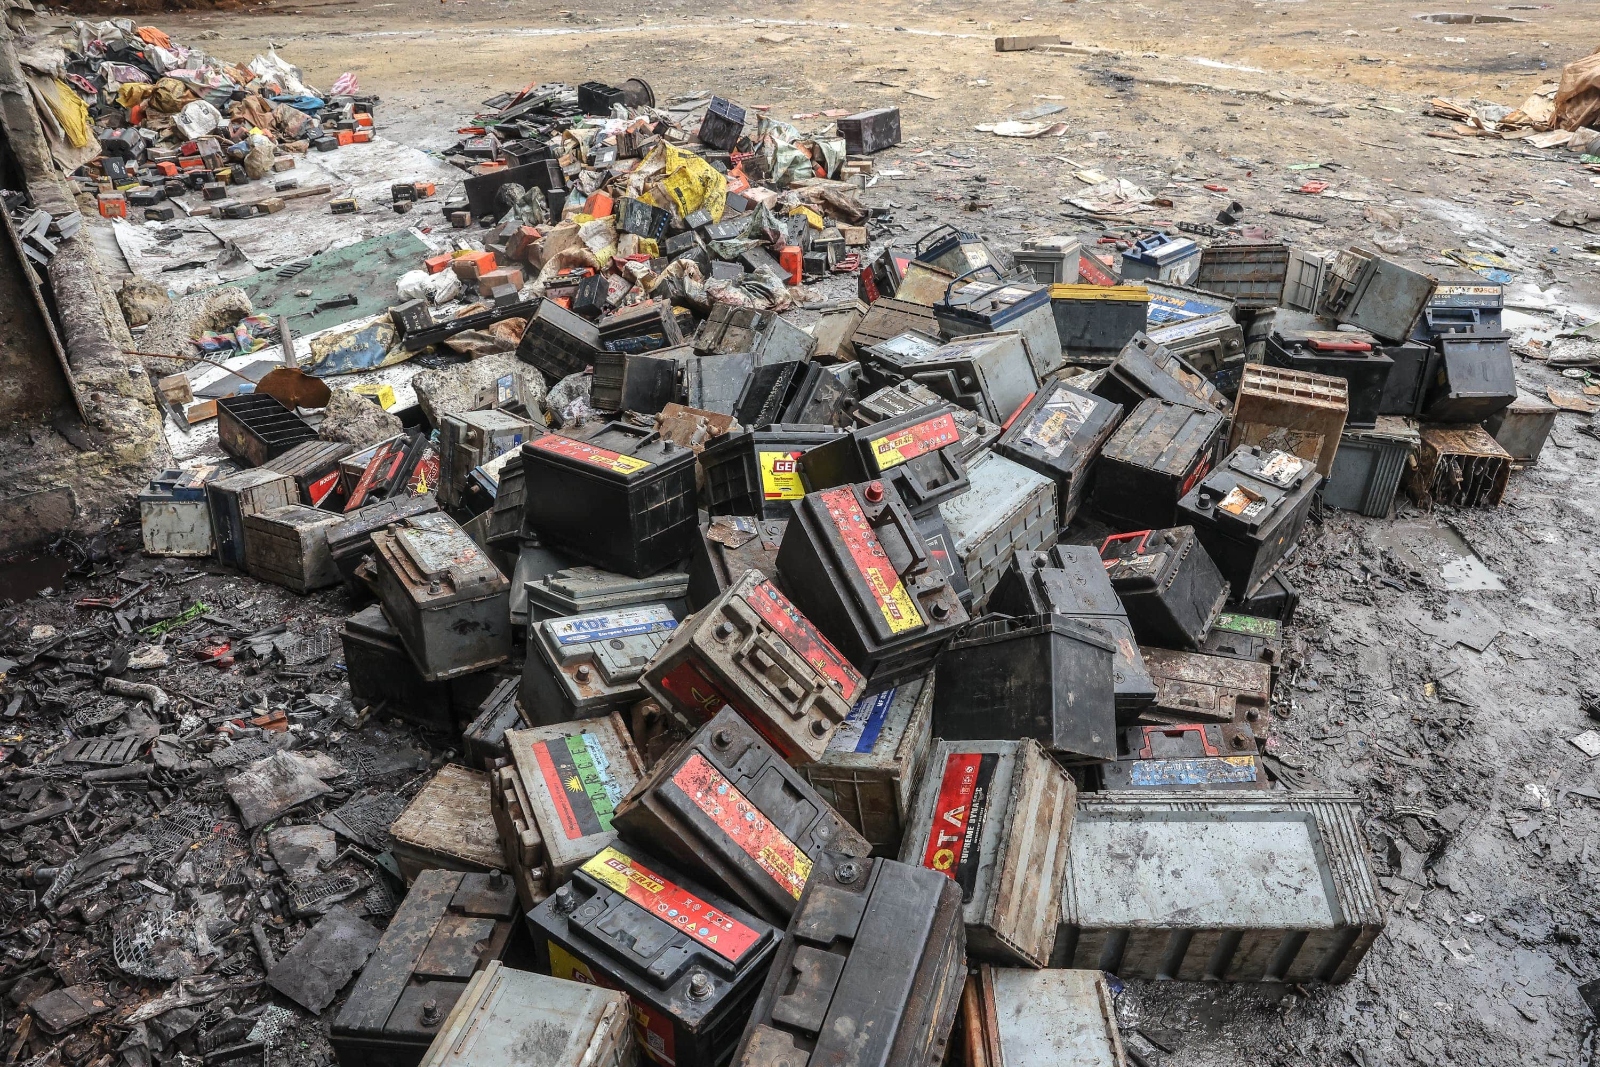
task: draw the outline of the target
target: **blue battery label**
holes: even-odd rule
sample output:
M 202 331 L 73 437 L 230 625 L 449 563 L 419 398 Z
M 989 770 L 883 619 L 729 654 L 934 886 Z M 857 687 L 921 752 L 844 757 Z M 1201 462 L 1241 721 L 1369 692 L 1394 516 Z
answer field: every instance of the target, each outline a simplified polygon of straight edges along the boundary
M 678 624 L 665 605 L 649 605 L 606 612 L 553 619 L 546 623 L 551 637 L 561 646 L 590 643 L 640 634 L 675 629 Z
M 831 738 L 827 751 L 835 753 L 867 753 L 872 750 L 882 732 L 889 709 L 898 690 L 897 687 L 863 698 L 857 702 Z

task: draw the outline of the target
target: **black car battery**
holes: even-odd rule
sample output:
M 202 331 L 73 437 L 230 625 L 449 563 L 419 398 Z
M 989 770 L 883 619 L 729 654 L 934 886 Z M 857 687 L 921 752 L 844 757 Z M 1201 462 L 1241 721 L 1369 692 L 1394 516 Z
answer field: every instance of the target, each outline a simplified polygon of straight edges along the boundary
M 528 913 L 539 969 L 556 977 L 626 991 L 632 1002 L 639 1049 L 660 1067 L 719 1067 L 729 1062 L 784 932 L 702 887 L 664 863 L 631 847 L 609 846 L 582 866 L 569 881 Z
M 941 403 L 850 431 L 839 438 L 809 450 L 800 460 L 800 472 L 809 492 L 877 479 L 892 485 L 903 505 L 915 516 L 924 514 L 944 501 L 965 492 L 969 485 L 966 469 L 956 450 L 962 439 L 953 404 Z
M 511 879 L 500 872 L 478 873 L 426 870 L 419 874 L 333 1021 L 329 1037 L 341 1063 L 361 1067 L 416 1067 L 474 973 L 507 955 L 516 927 L 517 901 Z
M 1440 423 L 1479 423 L 1508 407 L 1518 397 L 1509 333 L 1446 333 L 1435 339 L 1441 357 L 1425 398 L 1422 416 L 1426 421 Z
M 936 741 L 918 794 L 899 860 L 940 872 L 959 888 L 969 956 L 977 960 L 1033 968 L 1046 966 L 1055 938 L 1077 796 L 1072 778 L 1034 740 Z
M 1135 726 L 1123 732 L 1118 759 L 1098 768 L 1103 790 L 1151 789 L 1268 789 L 1270 785 L 1258 753 L 1255 737 L 1248 726 L 1214 723 Z
M 745 108 L 723 98 L 713 95 L 696 136 L 700 143 L 714 149 L 726 152 L 733 150 L 741 134 L 746 117 Z
M 376 603 L 346 618 L 341 630 L 344 669 L 349 683 L 351 702 L 358 710 L 381 705 L 386 713 L 435 731 L 448 733 L 455 728 L 450 681 L 424 682 L 402 645 L 398 633 Z
M 1442 335 L 1450 333 L 1474 333 L 1497 334 L 1503 331 L 1504 285 L 1478 281 L 1445 281 L 1438 284 L 1412 331 L 1412 338 L 1429 344 Z
M 1228 608 L 1237 613 L 1276 620 L 1284 626 L 1291 625 L 1299 597 L 1298 590 L 1283 573 L 1274 573 L 1262 585 L 1258 591 L 1247 597 L 1239 599 L 1229 599 Z
M 356 446 L 341 442 L 313 440 L 304 442 L 266 461 L 260 466 L 269 470 L 290 475 L 295 481 L 299 503 L 328 510 L 339 510 L 340 461 L 356 450 Z
M 1191 650 L 1200 647 L 1229 596 L 1229 584 L 1200 543 L 1192 526 L 1124 533 L 1107 538 L 1099 550 L 1112 585 L 1127 612 L 1129 622 L 1141 644 Z
M 645 696 L 639 679 L 679 626 L 671 610 L 664 604 L 639 604 L 595 613 L 547 619 L 529 624 L 528 651 L 523 665 L 521 697 L 528 716 L 535 725 L 549 725 L 605 715 L 625 709 Z
M 672 353 L 676 351 L 687 355 L 691 352 L 686 346 L 679 349 L 644 353 L 603 352 L 596 355 L 591 388 L 592 403 L 596 410 L 611 412 L 622 411 L 656 415 L 677 397 L 680 362 Z
M 891 485 L 876 481 L 815 492 L 798 502 L 778 554 L 778 571 L 800 609 L 867 679 L 868 692 L 925 675 L 940 650 L 969 617 L 957 594 L 931 557 L 914 520 Z
M 754 355 L 756 365 L 809 360 L 816 346 L 815 339 L 797 326 L 773 312 L 716 302 L 694 336 L 693 343 L 695 350 L 705 355 L 747 353 Z
M 957 540 L 941 509 L 935 508 L 915 517 L 915 522 L 932 561 L 950 583 L 964 607 L 970 611 L 973 603 L 973 594 L 962 557 L 957 548 Z
M 1337 253 L 1329 269 L 1318 312 L 1388 341 L 1400 341 L 1409 336 L 1418 318 L 1431 298 L 1436 286 L 1435 278 L 1409 269 L 1364 249 L 1347 247 Z
M 602 350 L 599 328 L 592 323 L 550 299 L 543 299 L 529 317 L 516 352 L 517 358 L 539 370 L 552 383 L 572 374 L 580 373 L 593 364 Z
M 642 779 L 617 807 L 613 822 L 622 841 L 652 850 L 773 924 L 787 924 L 823 850 L 865 857 L 871 845 L 852 827 L 733 710 L 725 707 Z
M 901 143 L 901 117 L 899 108 L 890 106 L 872 109 L 836 119 L 835 124 L 838 136 L 844 138 L 847 153 L 851 155 L 873 154 Z
M 787 523 L 787 519 L 768 519 L 749 516 L 721 515 L 704 522 L 689 563 L 688 605 L 691 610 L 698 611 L 719 598 L 750 569 L 776 576 L 776 557 Z
M 1233 598 L 1242 598 L 1256 591 L 1296 543 L 1322 479 L 1311 461 L 1280 451 L 1241 445 L 1179 501 L 1179 518 L 1193 527 L 1203 547 L 1231 586 Z
M 849 410 L 859 395 L 862 375 L 861 363 L 854 361 L 834 364 L 806 363 L 802 376 L 797 379 L 780 415 L 780 421 L 787 424 L 822 425 L 840 427 L 847 425 Z
M 1404 343 L 1381 346 L 1381 351 L 1392 360 L 1392 367 L 1379 403 L 1378 414 L 1384 416 L 1420 417 L 1430 388 L 1437 374 L 1441 357 L 1439 349 L 1433 343 L 1412 340 Z
M 927 336 L 939 336 L 940 329 L 931 306 L 886 296 L 873 302 L 852 335 L 852 343 L 858 351 L 886 341 L 903 333 L 914 332 Z
M 1371 334 L 1358 331 L 1301 330 L 1277 325 L 1269 336 L 1266 348 L 1266 361 L 1271 365 L 1343 378 L 1348 382 L 1348 404 L 1347 427 L 1372 427 L 1379 415 L 1393 360 L 1380 350 L 1377 339 Z
M 686 557 L 696 531 L 695 454 L 652 431 L 621 422 L 611 422 L 582 439 L 551 433 L 523 445 L 523 464 L 527 486 L 525 503 L 527 524 L 553 548 L 599 567 L 642 579 Z
M 339 522 L 329 527 L 326 535 L 330 555 L 347 589 L 354 593 L 362 593 L 366 588 L 356 576 L 356 571 L 361 562 L 373 552 L 372 534 L 376 531 L 407 518 L 438 511 L 438 502 L 431 493 L 418 496 L 401 496 L 366 505 L 344 515 Z
M 857 403 L 852 413 L 855 426 L 865 427 L 905 415 L 931 405 L 945 404 L 944 399 L 920 383 L 906 381 L 871 392 Z M 957 456 L 963 459 L 977 454 L 997 441 L 1003 429 L 1002 425 L 963 408 L 958 408 L 951 412 L 956 422 L 959 440 L 954 446 Z
M 805 364 L 797 360 L 762 363 L 754 368 L 746 380 L 732 411 L 735 421 L 745 426 L 760 429 L 770 428 L 779 416 L 796 381 L 803 373 Z
M 245 467 L 258 466 L 302 443 L 316 439 L 316 431 L 303 419 L 269 394 L 255 392 L 222 398 L 216 402 L 218 444 L 222 451 Z
M 1238 725 L 1249 728 L 1260 746 L 1268 742 L 1272 724 L 1270 709 L 1273 684 L 1270 665 L 1228 657 L 1148 647 L 1142 649 L 1157 685 L 1157 701 L 1140 717 L 1143 724 L 1171 725 L 1207 722 Z
M 1142 286 L 1083 284 L 1053 284 L 1049 290 L 1052 311 L 1066 362 L 1078 364 L 1107 364 L 1112 362 L 1134 336 L 1146 329 L 1150 304 L 1150 291 Z
M 910 378 L 912 369 L 919 361 L 932 355 L 942 344 L 938 338 L 916 331 L 908 331 L 861 349 L 865 380 L 868 389 L 877 389 Z
M 1000 261 L 979 235 L 945 224 L 931 229 L 920 238 L 915 247 L 915 260 L 947 271 L 956 276 L 964 275 L 985 267 L 997 267 Z
M 584 115 L 610 117 L 615 106 L 621 105 L 625 107 L 626 95 L 623 90 L 602 83 L 590 81 L 582 83 L 577 87 L 577 102 Z
M 1063 361 L 1062 348 L 1050 302 L 1049 286 L 1029 281 L 1005 280 L 996 267 L 990 266 L 978 272 L 956 278 L 949 283 L 941 300 L 934 304 L 934 313 L 942 334 L 951 340 L 973 334 L 989 335 L 1004 331 L 1018 333 L 1037 378 L 1042 380 L 1060 367 Z
M 1112 671 L 1118 723 L 1124 726 L 1153 701 L 1156 688 L 1145 666 L 1125 610 L 1106 573 L 1103 563 L 1094 547 L 1058 545 L 1048 553 L 1019 552 L 990 597 L 988 609 L 1007 615 L 1021 617 L 1054 613 L 1089 623 L 1100 629 L 1115 646 Z
M 1255 662 L 1264 663 L 1273 668 L 1275 680 L 1284 657 L 1283 625 L 1275 619 L 1254 616 L 1233 612 L 1223 612 L 1217 619 L 1201 648 L 1202 653 Z
M 1103 445 L 1089 498 L 1090 508 L 1116 529 L 1127 530 L 1157 528 L 1172 525 L 1179 500 L 1211 469 L 1222 439 L 1226 420 L 1221 414 L 1163 400 L 1150 399 L 1138 403 Z
M 754 357 L 749 353 L 723 355 L 700 356 L 687 361 L 684 366 L 682 394 L 687 407 L 732 416 L 755 368 Z
M 1116 710 L 1113 668 L 1115 646 L 1103 630 L 1086 621 L 1053 614 L 1019 617 L 990 615 L 973 622 L 959 632 L 937 661 L 934 733 L 945 740 L 1034 738 L 1053 754 L 1070 759 L 1110 759 L 1116 756 Z
M 1144 400 L 1157 399 L 1189 406 L 1205 411 L 1228 412 L 1231 406 L 1221 392 L 1195 368 L 1180 357 L 1141 332 L 1132 338 L 1106 370 L 1094 390 L 1095 394 L 1131 410 Z
M 632 353 L 647 352 L 672 348 L 685 343 L 672 305 L 659 299 L 625 307 L 602 318 L 598 324 L 601 350 L 611 352 Z
M 666 706 L 697 727 L 727 705 L 744 717 L 782 757 L 797 765 L 820 758 L 833 731 L 865 689 L 865 679 L 809 620 L 759 570 L 743 573 L 726 592 L 684 623 L 651 663 L 643 679 L 644 686 Z
M 1245 342 L 1243 330 L 1231 313 L 1224 311 L 1157 326 L 1152 324 L 1147 334 L 1149 340 L 1170 352 L 1203 375 L 1225 395 L 1238 385 L 1241 364 L 1245 361 Z
M 519 698 L 520 681 L 516 678 L 505 678 L 498 681 L 488 697 L 480 704 L 474 717 L 462 730 L 463 756 L 468 766 L 488 772 L 496 761 L 510 757 L 506 742 L 507 731 L 532 725 L 523 714 Z
M 823 427 L 793 427 L 780 425 L 761 430 L 752 430 L 726 435 L 701 450 L 699 462 L 704 481 L 704 506 L 711 515 L 746 515 L 785 519 L 792 512 L 792 502 L 806 495 L 799 461 L 809 450 L 841 438 L 844 432 Z
M 828 803 L 867 840 L 875 856 L 898 856 L 916 788 L 920 782 L 932 740 L 933 679 L 932 674 L 862 697 L 834 733 L 821 760 L 795 768 Z
M 940 874 L 890 859 L 860 859 L 831 854 L 820 862 L 756 1002 L 733 1062 L 740 1067 L 824 1067 L 847 1063 L 857 1067 L 929 1067 L 943 1063 L 966 977 L 965 941 L 958 887 Z
M 1067 381 L 1053 380 L 1045 383 L 1001 435 L 993 449 L 999 454 L 1053 480 L 1057 486 L 1058 526 L 1064 529 L 1077 513 L 1093 463 L 1123 417 L 1124 408 L 1115 402 L 1075 389 Z
M 688 613 L 686 594 L 689 580 L 686 572 L 678 570 L 663 571 L 642 580 L 588 566 L 573 566 L 554 569 L 528 582 L 525 589 L 527 596 L 526 617 L 529 625 L 546 619 L 603 612 L 646 603 L 660 603 L 668 607 L 677 619 Z

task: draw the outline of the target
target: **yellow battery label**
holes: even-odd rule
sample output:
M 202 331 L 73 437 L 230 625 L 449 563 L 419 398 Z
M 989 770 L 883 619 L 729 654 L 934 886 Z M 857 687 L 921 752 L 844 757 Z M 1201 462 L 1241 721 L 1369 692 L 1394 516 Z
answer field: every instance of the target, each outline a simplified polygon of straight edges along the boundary
M 799 471 L 799 458 L 804 453 L 785 451 L 763 451 L 758 454 L 762 482 L 763 498 L 767 500 L 793 500 L 802 498 L 805 494 Z

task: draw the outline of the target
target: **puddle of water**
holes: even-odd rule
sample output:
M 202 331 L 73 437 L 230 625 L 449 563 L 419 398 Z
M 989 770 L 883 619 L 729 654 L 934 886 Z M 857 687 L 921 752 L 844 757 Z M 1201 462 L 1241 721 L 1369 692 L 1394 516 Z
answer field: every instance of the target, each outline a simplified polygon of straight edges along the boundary
M 1509 16 L 1448 12 L 1440 13 L 1422 14 L 1415 16 L 1419 20 L 1435 24 L 1450 25 L 1499 24 L 1527 21 Z
M 1463 592 L 1474 591 L 1499 591 L 1505 588 L 1501 578 L 1487 566 L 1458 531 L 1447 525 L 1428 522 L 1400 522 L 1385 528 L 1377 535 L 1378 542 L 1414 565 L 1414 569 L 1424 575 L 1435 574 L 1446 589 Z
M 25 555 L 0 563 L 0 599 L 21 602 L 48 588 L 59 589 L 70 565 L 68 560 L 55 556 L 41 554 L 37 555 Z

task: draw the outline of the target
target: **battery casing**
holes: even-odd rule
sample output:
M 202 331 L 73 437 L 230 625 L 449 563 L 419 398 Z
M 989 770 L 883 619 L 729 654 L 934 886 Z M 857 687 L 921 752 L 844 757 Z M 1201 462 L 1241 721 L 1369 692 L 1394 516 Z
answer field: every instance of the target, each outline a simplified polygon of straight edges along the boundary
M 799 460 L 811 449 L 840 438 L 843 431 L 775 426 L 765 430 L 751 430 L 724 436 L 702 450 L 698 459 L 705 482 L 703 505 L 711 515 L 749 515 L 772 519 L 786 519 L 791 511 L 791 503 L 805 494 Z
M 206 483 L 205 490 L 217 556 L 226 565 L 242 570 L 246 567 L 244 548 L 244 518 L 296 502 L 294 480 L 287 475 L 261 468 L 252 468 L 241 471 L 223 473 Z
M 721 515 L 703 524 L 690 561 L 689 570 L 688 604 L 691 609 L 697 611 L 718 599 L 750 569 L 776 578 L 776 557 L 788 521 L 735 515 Z
M 1442 355 L 1425 399 L 1422 416 L 1430 422 L 1447 423 L 1475 423 L 1488 419 L 1511 404 L 1518 396 L 1509 333 L 1451 333 L 1440 335 L 1435 342 Z
M 526 588 L 528 623 L 572 615 L 588 614 L 647 603 L 665 603 L 677 619 L 686 614 L 687 573 L 677 570 L 662 571 L 643 579 L 587 566 L 574 566 L 552 571 L 528 582 Z
M 1192 526 L 1133 532 L 1108 538 L 1099 549 L 1113 586 L 1125 608 L 1139 642 L 1177 649 L 1197 649 L 1227 600 L 1230 586 L 1200 543 Z
M 486 873 L 506 869 L 502 845 L 491 810 L 489 775 L 485 772 L 447 762 L 422 786 L 387 830 L 392 839 L 391 852 L 403 878 L 413 883 L 425 869 Z
M 420 1065 L 425 1067 L 636 1067 L 639 1057 L 633 1033 L 631 1008 L 625 995 L 586 984 L 503 967 L 497 960 L 471 978 Z
M 1393 362 L 1381 349 L 1374 336 L 1360 332 L 1305 330 L 1287 326 L 1274 327 L 1267 341 L 1267 363 L 1300 371 L 1344 378 L 1348 384 L 1348 409 L 1346 424 L 1353 427 L 1371 427 L 1379 415 Z
M 223 467 L 206 466 L 190 470 L 168 469 L 149 484 L 147 489 L 139 494 L 141 534 L 144 551 L 151 555 L 201 558 L 210 556 L 216 551 L 216 542 L 208 499 L 207 483 L 231 470 L 231 464 Z
M 975 458 L 968 470 L 969 490 L 938 506 L 952 539 L 952 547 L 960 563 L 971 593 L 971 610 L 981 611 L 1004 571 L 1018 552 L 1047 550 L 1056 543 L 1059 533 L 1055 483 L 1047 476 L 990 451 Z
M 864 397 L 856 405 L 851 415 L 856 426 L 869 426 L 910 413 L 926 406 L 942 404 L 943 399 L 931 390 L 917 382 L 904 381 L 875 391 Z M 965 459 L 991 445 L 998 439 L 1003 427 L 968 410 L 958 408 L 950 411 L 956 422 L 958 441 L 952 446 L 958 457 Z
M 440 475 L 437 495 L 445 507 L 452 508 L 460 504 L 471 470 L 519 447 L 526 441 L 544 434 L 531 420 L 492 408 L 486 410 L 462 412 L 445 416 L 439 428 Z
M 1204 411 L 1225 413 L 1231 409 L 1227 398 L 1199 371 L 1180 356 L 1156 342 L 1142 331 L 1131 338 L 1105 372 L 1094 390 L 1095 394 L 1131 410 L 1144 400 L 1157 399 L 1194 407 Z
M 528 320 L 516 352 L 517 358 L 538 370 L 552 383 L 572 374 L 580 373 L 595 362 L 601 350 L 600 332 L 596 326 L 551 299 L 542 299 Z
M 411 517 L 372 534 L 379 598 L 424 680 L 435 681 L 478 671 L 505 661 L 510 655 L 509 583 L 484 553 L 452 519 L 440 512 Z
M 1052 479 L 1056 485 L 1058 527 L 1065 528 L 1077 513 L 1092 467 L 1101 449 L 1122 419 L 1123 406 L 1073 388 L 1066 381 L 1052 380 L 1042 385 L 1032 399 L 1003 432 L 994 449 L 997 453 Z
M 1265 742 L 1271 731 L 1272 669 L 1266 664 L 1233 658 L 1145 647 L 1141 650 L 1158 688 L 1155 703 L 1143 714 L 1144 722 L 1163 724 L 1204 722 L 1227 723 L 1249 727 L 1259 741 Z
M 1255 739 L 1248 727 L 1231 724 L 1192 723 L 1134 727 L 1124 731 L 1118 758 L 1099 767 L 1102 786 L 1107 791 L 1135 789 L 1265 789 L 1270 787 L 1258 753 Z
M 343 514 L 338 523 L 328 528 L 326 535 L 330 556 L 348 591 L 360 595 L 366 595 L 366 587 L 356 576 L 357 567 L 373 552 L 372 533 L 409 517 L 437 511 L 440 507 L 435 495 L 428 493 L 416 496 L 402 495 L 375 502 Z
M 1114 360 L 1131 338 L 1146 328 L 1151 292 L 1140 285 L 1058 284 L 1049 287 L 1051 306 L 1064 356 L 1068 362 L 1082 364 L 1105 364 Z
M 1178 501 L 1211 469 L 1226 421 L 1220 414 L 1154 398 L 1140 402 L 1103 445 L 1090 498 L 1091 508 L 1115 529 L 1130 530 L 1171 526 L 1176 515 Z
M 533 725 L 523 715 L 519 697 L 520 681 L 516 678 L 505 678 L 498 682 L 484 701 L 479 705 L 467 726 L 462 729 L 463 754 L 468 766 L 487 771 L 495 761 L 509 756 L 505 741 L 506 731 Z
M 969 977 L 963 1001 L 966 1056 L 960 1067 L 1127 1067 L 1128 1062 L 1118 1027 L 1113 997 L 1104 975 L 1099 970 L 1055 968 L 1036 971 L 981 964 Z
M 296 504 L 285 506 L 247 516 L 243 520 L 246 570 L 253 577 L 280 585 L 301 594 L 338 584 L 339 576 L 328 547 L 327 533 L 339 520 L 339 515 Z
M 635 604 L 601 612 L 540 620 L 529 627 L 528 648 L 522 672 L 521 699 L 529 719 L 537 725 L 553 725 L 623 711 L 645 696 L 640 680 L 647 666 L 663 650 L 679 626 L 666 604 Z
M 798 462 L 807 492 L 877 479 L 893 484 L 903 505 L 916 517 L 968 489 L 967 471 L 961 457 L 962 432 L 952 404 L 940 403 L 876 422 L 806 452 Z
M 1179 519 L 1192 526 L 1207 553 L 1230 583 L 1234 599 L 1245 598 L 1257 590 L 1297 541 L 1322 479 L 1309 461 L 1284 452 L 1247 446 L 1235 450 L 1178 502 Z

